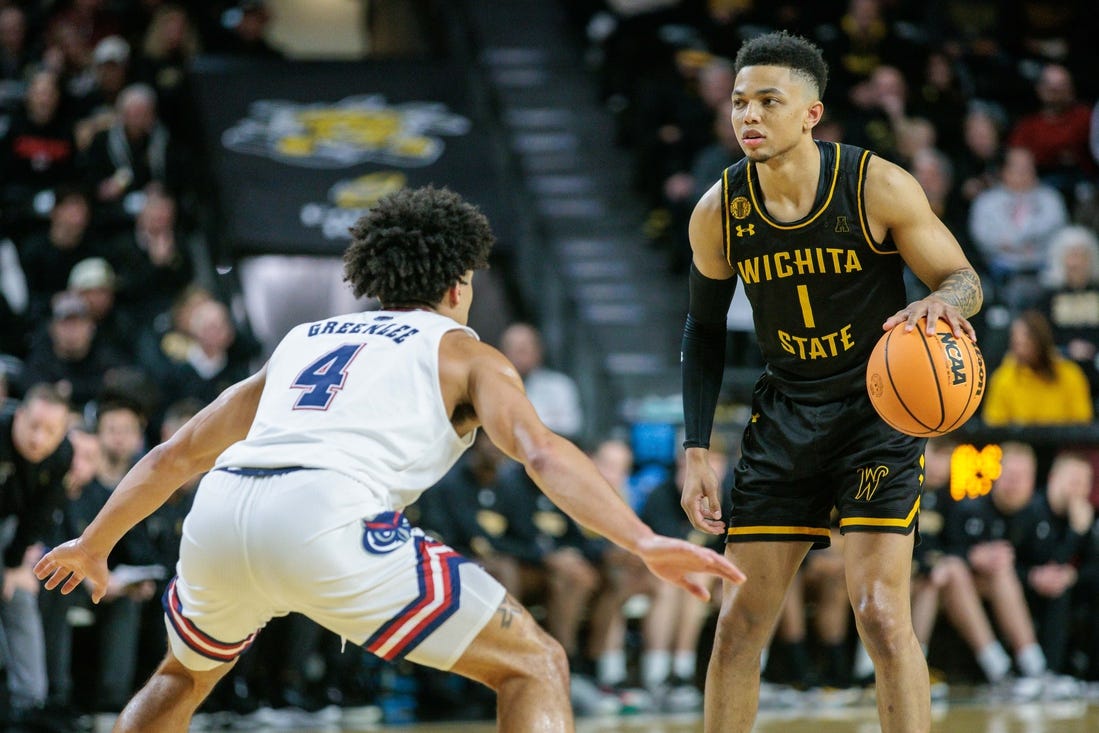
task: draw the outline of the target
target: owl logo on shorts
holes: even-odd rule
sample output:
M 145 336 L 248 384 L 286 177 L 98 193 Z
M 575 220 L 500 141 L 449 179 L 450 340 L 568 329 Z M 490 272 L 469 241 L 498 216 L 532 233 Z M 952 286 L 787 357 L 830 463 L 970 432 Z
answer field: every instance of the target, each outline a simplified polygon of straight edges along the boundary
M 386 554 L 397 549 L 410 539 L 412 533 L 410 524 L 401 512 L 384 512 L 370 519 L 363 519 L 363 525 L 364 529 L 362 543 L 365 550 L 373 554 Z

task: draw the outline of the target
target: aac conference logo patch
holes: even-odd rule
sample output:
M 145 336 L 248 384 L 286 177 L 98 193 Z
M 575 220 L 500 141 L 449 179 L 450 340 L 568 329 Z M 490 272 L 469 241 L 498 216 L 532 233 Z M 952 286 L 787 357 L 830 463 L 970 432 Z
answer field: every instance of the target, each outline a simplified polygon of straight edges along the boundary
M 222 143 L 227 149 L 244 154 L 258 155 L 290 165 L 311 168 L 344 168 L 366 163 L 375 163 L 405 168 L 428 166 L 438 160 L 445 150 L 444 136 L 464 136 L 472 129 L 469 118 L 450 112 L 444 103 L 425 101 L 389 104 L 384 95 L 372 94 L 347 97 L 335 103 L 322 102 L 307 104 L 275 100 L 260 100 L 250 104 L 248 117 L 239 121 L 222 134 Z

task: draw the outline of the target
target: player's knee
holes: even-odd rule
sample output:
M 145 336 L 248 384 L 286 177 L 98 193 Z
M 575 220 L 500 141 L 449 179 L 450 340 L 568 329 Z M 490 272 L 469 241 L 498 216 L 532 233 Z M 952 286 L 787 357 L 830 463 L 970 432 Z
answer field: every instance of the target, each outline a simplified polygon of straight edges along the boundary
M 526 635 L 523 646 L 508 655 L 507 664 L 501 666 L 490 680 L 486 682 L 495 691 L 513 681 L 524 681 L 532 678 L 546 684 L 554 684 L 567 688 L 569 672 L 567 657 L 563 648 L 554 638 L 536 626 L 537 631 Z
M 862 595 L 854 605 L 855 616 L 865 644 L 872 655 L 890 655 L 898 653 L 907 643 L 912 631 L 908 615 L 903 613 L 898 601 L 891 594 L 869 591 Z
M 734 604 L 724 606 L 719 614 L 714 644 L 721 647 L 724 653 L 732 655 L 737 649 L 750 650 L 759 650 L 767 643 L 779 611 L 771 614 Z

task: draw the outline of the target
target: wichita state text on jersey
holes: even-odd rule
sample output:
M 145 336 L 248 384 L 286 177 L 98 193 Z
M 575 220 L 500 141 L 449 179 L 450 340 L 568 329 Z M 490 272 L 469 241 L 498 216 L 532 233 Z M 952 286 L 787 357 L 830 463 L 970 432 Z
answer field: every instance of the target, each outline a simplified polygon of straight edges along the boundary
M 756 331 L 770 377 L 790 397 L 816 402 L 833 400 L 863 389 L 866 360 L 882 333 L 881 324 L 906 304 L 902 261 L 891 241 L 874 243 L 867 221 L 863 192 L 870 151 L 847 145 L 816 142 L 822 158 L 817 196 L 809 214 L 797 222 L 778 222 L 767 214 L 754 165 L 743 159 L 723 173 L 723 232 L 726 259 L 742 281 L 753 308 Z

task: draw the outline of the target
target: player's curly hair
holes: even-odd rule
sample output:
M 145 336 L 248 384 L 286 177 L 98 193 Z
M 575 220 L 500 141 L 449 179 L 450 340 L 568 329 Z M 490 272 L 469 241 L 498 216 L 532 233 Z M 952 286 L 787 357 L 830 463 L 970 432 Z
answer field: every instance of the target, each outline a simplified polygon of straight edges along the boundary
M 790 69 L 815 85 L 818 98 L 823 98 L 828 78 L 828 66 L 824 59 L 820 48 L 803 37 L 783 31 L 778 31 L 756 37 L 744 43 L 738 51 L 735 61 L 735 73 L 748 66 L 767 65 L 784 67 Z
M 344 255 L 345 279 L 353 288 L 356 297 L 377 297 L 384 307 L 415 304 L 433 305 L 439 302 L 449 288 L 468 271 L 487 267 L 489 253 L 495 240 L 487 218 L 476 208 L 448 189 L 428 186 L 416 189 L 404 189 L 383 198 L 351 228 L 352 240 Z

